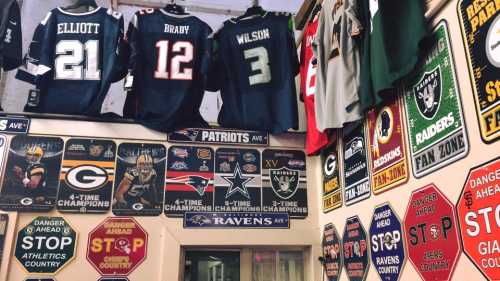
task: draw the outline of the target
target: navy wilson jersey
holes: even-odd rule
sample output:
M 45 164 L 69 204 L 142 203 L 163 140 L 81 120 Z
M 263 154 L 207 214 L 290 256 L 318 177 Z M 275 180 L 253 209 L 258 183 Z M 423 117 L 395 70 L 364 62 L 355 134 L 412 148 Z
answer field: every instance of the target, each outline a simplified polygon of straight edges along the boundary
M 208 25 L 196 17 L 188 14 L 184 15 L 177 15 L 169 13 L 161 9 L 148 9 L 136 13 L 129 27 L 127 38 L 131 51 L 129 66 L 130 75 L 127 80 L 127 84 L 132 87 L 132 93 L 127 97 L 126 107 L 129 117 L 134 117 L 146 126 L 159 131 L 169 132 L 182 127 L 198 127 L 207 125 L 201 116 L 199 109 L 203 98 L 207 71 L 211 50 L 211 41 L 209 37 L 212 31 Z
M 123 61 L 119 56 L 119 50 L 123 37 L 123 19 L 120 13 L 99 7 L 93 11 L 85 13 L 70 13 L 58 8 L 51 11 L 37 28 L 34 35 L 27 58 L 25 70 L 18 74 L 19 79 L 36 84 L 41 93 L 37 100 L 28 100 L 27 110 L 36 112 L 96 116 L 100 114 L 101 106 L 111 83 L 123 77 L 126 72 Z
M 289 129 L 298 127 L 298 120 L 295 77 L 299 72 L 299 67 L 291 17 L 289 14 L 268 12 L 261 16 L 256 16 L 239 20 L 233 19 L 226 21 L 221 29 L 215 34 L 216 46 L 215 68 L 214 73 L 218 76 L 212 80 L 216 82 L 215 88 L 221 90 L 223 105 L 218 119 L 220 126 L 265 131 L 273 133 L 282 133 Z

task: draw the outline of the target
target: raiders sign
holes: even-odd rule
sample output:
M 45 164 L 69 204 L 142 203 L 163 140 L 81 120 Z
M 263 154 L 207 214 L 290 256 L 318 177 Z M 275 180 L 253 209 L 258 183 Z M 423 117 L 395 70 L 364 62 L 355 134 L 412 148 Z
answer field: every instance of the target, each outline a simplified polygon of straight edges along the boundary
M 337 147 L 339 142 L 335 142 L 323 151 L 322 157 L 323 177 L 323 194 L 322 198 L 323 204 L 323 212 L 326 213 L 342 206 L 342 192 L 340 184 L 339 167 L 338 151 Z
M 500 69 L 500 9 L 498 1 L 492 0 L 477 1 L 473 0 L 460 0 L 458 6 L 458 12 L 461 24 L 462 34 L 465 47 L 469 71 L 471 79 L 479 125 L 482 139 L 487 143 L 491 143 L 500 139 L 500 79 L 499 75 Z
M 154 216 L 162 214 L 163 203 L 166 157 L 166 148 L 161 144 L 129 143 L 121 143 L 118 149 L 116 171 L 117 179 L 115 182 L 115 189 L 112 209 L 114 214 L 120 216 Z
M 214 152 L 211 148 L 207 147 L 173 146 L 168 149 L 167 166 L 167 175 L 165 186 L 165 196 L 164 211 L 167 216 L 172 217 L 183 217 L 185 212 L 212 212 L 214 199 L 214 161 L 215 157 Z
M 412 76 L 406 80 L 404 89 L 405 93 L 406 113 L 410 148 L 413 164 L 413 174 L 418 178 L 431 173 L 466 156 L 469 149 L 469 145 L 463 116 L 451 47 L 449 40 L 447 23 L 442 20 L 434 30 L 435 43 Z
M 84 213 L 104 213 L 108 211 L 111 205 L 111 196 L 115 174 L 116 144 L 110 140 L 86 139 L 69 139 L 66 144 L 64 158 L 60 178 L 60 184 L 57 202 L 57 209 L 61 212 Z
M 58 180 L 64 146 L 64 141 L 60 138 L 17 135 L 11 141 L 0 198 L 0 209 L 8 211 L 45 212 L 49 211 L 54 208 L 58 185 Z
M 308 213 L 307 204 L 306 164 L 306 158 L 303 151 L 283 150 L 274 150 L 268 149 L 263 151 L 262 160 L 262 179 L 263 183 L 262 194 L 262 212 L 286 212 L 293 218 L 306 218 Z

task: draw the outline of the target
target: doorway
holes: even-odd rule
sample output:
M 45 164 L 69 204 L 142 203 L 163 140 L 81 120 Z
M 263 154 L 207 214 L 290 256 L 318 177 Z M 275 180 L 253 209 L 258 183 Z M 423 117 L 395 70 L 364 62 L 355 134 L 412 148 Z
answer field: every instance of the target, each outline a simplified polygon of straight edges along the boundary
M 240 251 L 185 251 L 185 262 L 184 281 L 240 281 Z

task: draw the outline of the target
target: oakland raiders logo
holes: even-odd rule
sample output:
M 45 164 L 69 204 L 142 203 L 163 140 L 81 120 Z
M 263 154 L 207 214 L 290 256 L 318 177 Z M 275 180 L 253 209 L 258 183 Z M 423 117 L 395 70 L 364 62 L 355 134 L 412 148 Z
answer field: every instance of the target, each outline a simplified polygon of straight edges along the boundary
M 293 170 L 284 167 L 279 169 L 270 169 L 270 173 L 272 188 L 276 195 L 285 200 L 291 198 L 295 194 L 298 189 L 299 183 L 299 171 Z
M 413 88 L 417 106 L 422 116 L 427 119 L 432 119 L 436 114 L 439 108 L 441 99 L 442 89 L 441 70 L 439 65 L 433 71 L 425 73 L 420 81 Z

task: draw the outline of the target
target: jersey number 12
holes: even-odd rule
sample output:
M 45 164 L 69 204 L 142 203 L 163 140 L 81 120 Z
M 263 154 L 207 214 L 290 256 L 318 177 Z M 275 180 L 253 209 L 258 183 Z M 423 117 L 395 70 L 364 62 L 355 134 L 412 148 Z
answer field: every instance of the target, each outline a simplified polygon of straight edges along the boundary
M 181 70 L 181 63 L 188 63 L 192 62 L 194 55 L 194 47 L 190 42 L 186 41 L 178 41 L 171 45 L 171 50 L 169 50 L 170 41 L 166 40 L 156 42 L 156 47 L 158 50 L 158 60 L 156 70 L 153 76 L 158 79 L 171 80 L 193 80 L 193 69 L 187 67 Z M 168 59 L 170 59 L 170 72 L 167 71 Z M 169 54 L 169 51 L 179 53 L 175 55 Z

